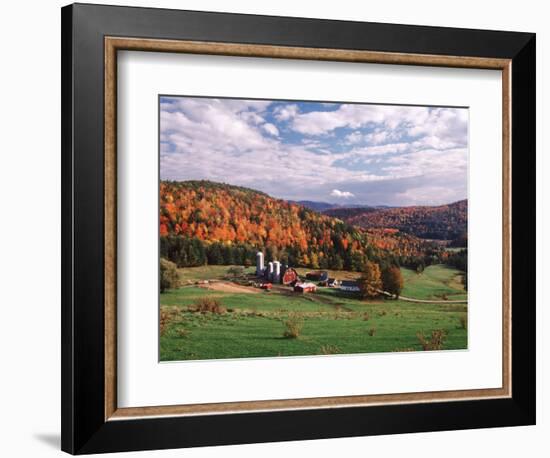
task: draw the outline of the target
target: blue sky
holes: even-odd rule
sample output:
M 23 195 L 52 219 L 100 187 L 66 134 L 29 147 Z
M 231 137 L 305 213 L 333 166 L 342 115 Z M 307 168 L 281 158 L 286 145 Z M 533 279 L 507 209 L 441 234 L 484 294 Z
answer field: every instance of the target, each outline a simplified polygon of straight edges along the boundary
M 468 116 L 468 109 L 462 108 L 380 105 L 180 97 L 160 98 L 160 179 L 175 180 L 205 179 L 253 188 L 282 199 L 323 201 L 343 205 L 436 205 L 467 198 Z

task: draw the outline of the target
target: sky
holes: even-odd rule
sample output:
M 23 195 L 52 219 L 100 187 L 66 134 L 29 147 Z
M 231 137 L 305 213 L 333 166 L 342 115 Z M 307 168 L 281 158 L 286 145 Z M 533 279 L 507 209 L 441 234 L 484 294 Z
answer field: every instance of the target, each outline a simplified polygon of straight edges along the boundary
M 262 191 L 274 197 L 290 200 L 308 200 L 343 205 L 388 205 L 395 206 L 448 204 L 467 197 L 468 109 L 461 108 L 258 100 L 162 96 L 160 100 L 160 174 L 162 180 L 208 180 L 242 186 Z

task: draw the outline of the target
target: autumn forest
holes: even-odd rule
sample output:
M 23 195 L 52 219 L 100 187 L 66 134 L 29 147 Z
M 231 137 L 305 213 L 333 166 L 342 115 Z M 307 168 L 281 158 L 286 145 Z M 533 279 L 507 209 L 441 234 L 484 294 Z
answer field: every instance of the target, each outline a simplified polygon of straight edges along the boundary
M 233 264 L 252 265 L 257 251 L 265 249 L 268 257 L 294 266 L 362 271 L 367 260 L 400 265 L 430 264 L 447 260 L 448 254 L 441 240 L 426 240 L 414 235 L 414 230 L 408 231 L 409 226 L 446 235 L 441 229 L 449 226 L 463 228 L 461 233 L 454 229 L 455 241 L 465 234 L 466 201 L 446 207 L 454 219 L 448 221 L 440 206 L 408 209 L 394 208 L 380 211 L 360 208 L 332 210 L 319 213 L 300 205 L 271 197 L 264 193 L 246 188 L 206 181 L 164 182 L 160 185 L 160 220 L 161 256 L 171 260 L 181 267 L 197 266 L 207 264 Z M 365 225 L 372 215 L 375 221 Z M 422 220 L 416 215 L 421 212 Z

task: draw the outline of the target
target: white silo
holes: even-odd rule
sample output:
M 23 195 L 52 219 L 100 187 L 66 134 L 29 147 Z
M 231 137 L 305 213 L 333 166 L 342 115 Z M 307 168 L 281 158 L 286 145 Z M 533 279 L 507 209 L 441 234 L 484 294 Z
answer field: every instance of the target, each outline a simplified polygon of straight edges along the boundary
M 279 283 L 280 281 L 280 274 L 281 268 L 280 270 L 281 265 L 279 261 L 274 261 L 273 264 L 274 271 L 273 274 L 273 280 L 271 280 L 275 283 Z
M 264 259 L 263 254 L 262 252 L 258 252 L 256 256 L 256 276 L 261 277 L 259 276 L 263 276 L 264 272 Z
M 273 279 L 274 267 L 273 262 L 269 262 L 268 265 L 267 272 L 268 270 L 268 275 L 267 277 L 269 281 L 273 281 Z

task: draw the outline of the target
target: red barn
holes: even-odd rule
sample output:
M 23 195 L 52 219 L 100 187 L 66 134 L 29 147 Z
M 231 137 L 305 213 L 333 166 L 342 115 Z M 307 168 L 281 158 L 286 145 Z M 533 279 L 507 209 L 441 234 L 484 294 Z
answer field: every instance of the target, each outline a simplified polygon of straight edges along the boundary
M 299 279 L 298 274 L 296 270 L 292 268 L 287 268 L 285 271 L 282 279 L 282 283 L 285 285 L 290 285 L 297 282 Z

